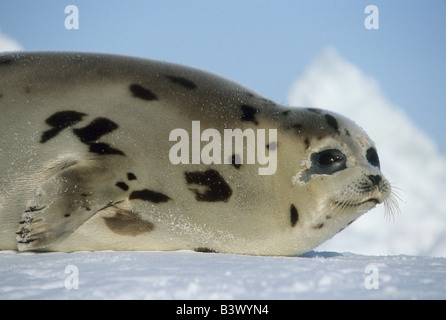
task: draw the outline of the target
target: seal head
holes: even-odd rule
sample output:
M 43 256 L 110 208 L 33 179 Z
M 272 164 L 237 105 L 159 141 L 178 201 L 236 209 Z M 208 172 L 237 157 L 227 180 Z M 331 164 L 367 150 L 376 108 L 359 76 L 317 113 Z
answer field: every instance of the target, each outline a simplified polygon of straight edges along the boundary
M 291 178 L 292 193 L 295 200 L 290 209 L 291 219 L 293 225 L 305 224 L 307 228 L 299 231 L 306 233 L 311 233 L 314 240 L 319 242 L 323 237 L 317 237 L 317 232 L 323 233 L 325 237 L 329 238 L 342 230 L 354 221 L 361 215 L 379 204 L 389 200 L 392 192 L 390 184 L 381 172 L 379 156 L 375 145 L 365 132 L 354 121 L 335 113 L 318 109 L 304 109 L 297 112 L 290 111 L 291 123 L 296 135 L 295 138 L 299 143 L 293 147 L 301 152 L 293 152 L 296 156 L 296 169 Z

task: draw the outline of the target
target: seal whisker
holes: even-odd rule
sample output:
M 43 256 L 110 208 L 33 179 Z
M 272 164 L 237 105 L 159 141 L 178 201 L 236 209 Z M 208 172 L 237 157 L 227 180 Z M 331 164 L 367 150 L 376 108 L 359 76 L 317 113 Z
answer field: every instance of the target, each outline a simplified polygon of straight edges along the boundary
M 384 200 L 385 214 L 387 218 L 388 219 L 392 219 L 393 222 L 394 220 L 395 215 L 396 215 L 401 213 L 399 205 L 399 203 L 403 201 L 400 195 L 399 196 L 399 191 L 404 191 L 404 190 L 400 188 L 393 185 L 391 187 L 389 196 Z

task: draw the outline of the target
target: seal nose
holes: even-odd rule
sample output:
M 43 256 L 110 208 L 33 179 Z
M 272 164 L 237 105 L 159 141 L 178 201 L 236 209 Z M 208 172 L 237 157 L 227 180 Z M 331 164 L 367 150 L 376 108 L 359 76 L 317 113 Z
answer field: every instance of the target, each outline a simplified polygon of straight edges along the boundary
M 367 177 L 371 180 L 374 185 L 378 186 L 379 184 L 382 180 L 381 176 L 377 175 L 368 175 Z

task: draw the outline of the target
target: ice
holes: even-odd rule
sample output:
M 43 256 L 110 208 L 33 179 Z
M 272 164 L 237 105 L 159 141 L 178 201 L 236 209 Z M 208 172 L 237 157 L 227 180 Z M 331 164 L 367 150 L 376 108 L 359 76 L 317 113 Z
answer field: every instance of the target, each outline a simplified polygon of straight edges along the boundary
M 266 257 L 193 252 L 189 251 L 165 252 L 113 252 L 109 251 L 65 253 L 19 253 L 4 250 L 0 254 L 0 299 L 181 299 L 190 300 L 201 299 L 208 300 L 249 299 L 260 300 L 295 299 L 446 299 L 446 258 L 413 256 L 369 256 L 344 253 L 313 251 L 299 257 Z

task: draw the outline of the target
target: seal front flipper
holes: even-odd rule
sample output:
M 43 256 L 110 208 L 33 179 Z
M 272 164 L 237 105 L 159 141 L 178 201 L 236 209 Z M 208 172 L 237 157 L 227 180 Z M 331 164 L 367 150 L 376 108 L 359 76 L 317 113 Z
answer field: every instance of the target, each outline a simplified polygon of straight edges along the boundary
M 41 249 L 57 241 L 63 240 L 97 212 L 120 202 L 119 197 L 124 197 L 122 190 L 113 186 L 110 182 L 113 178 L 113 170 L 107 170 L 104 162 L 97 160 L 65 161 L 59 163 L 47 172 L 48 177 L 37 187 L 34 197 L 28 202 L 25 210 L 21 217 L 17 233 L 17 244 L 20 251 Z

